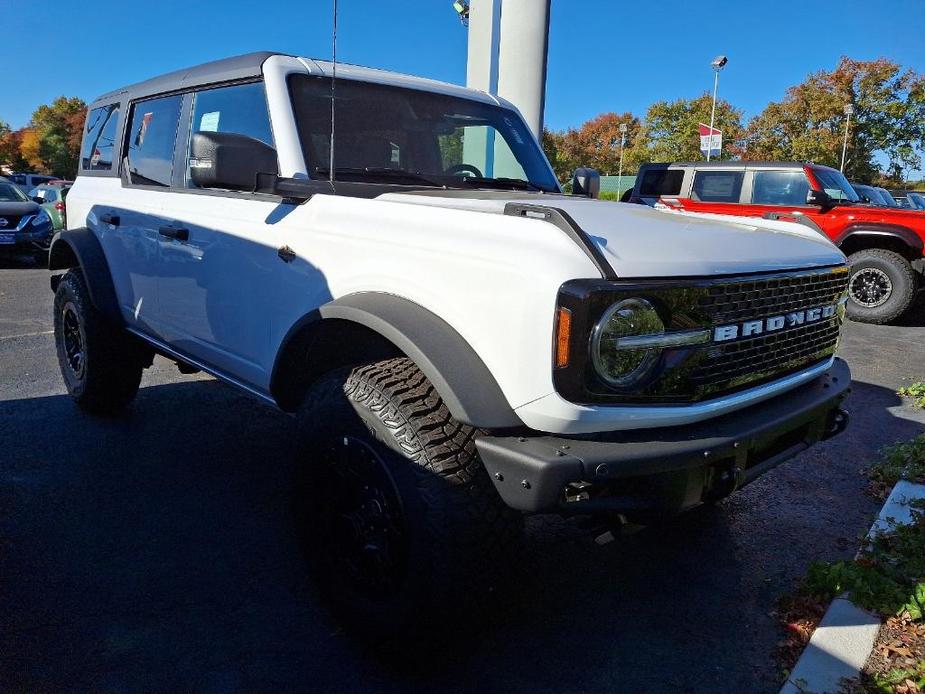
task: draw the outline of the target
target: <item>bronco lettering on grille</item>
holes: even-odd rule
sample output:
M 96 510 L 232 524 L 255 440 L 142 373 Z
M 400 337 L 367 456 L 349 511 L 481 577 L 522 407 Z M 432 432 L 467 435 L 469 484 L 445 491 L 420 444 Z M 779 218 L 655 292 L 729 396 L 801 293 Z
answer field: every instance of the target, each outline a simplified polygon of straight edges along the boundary
M 733 324 L 715 327 L 713 334 L 713 342 L 719 342 L 733 340 L 739 337 L 751 337 L 766 333 L 775 332 L 787 328 L 820 321 L 831 318 L 836 315 L 838 304 L 832 304 L 824 306 L 792 312 L 782 315 L 768 317 L 760 320 L 747 321 L 739 324 Z

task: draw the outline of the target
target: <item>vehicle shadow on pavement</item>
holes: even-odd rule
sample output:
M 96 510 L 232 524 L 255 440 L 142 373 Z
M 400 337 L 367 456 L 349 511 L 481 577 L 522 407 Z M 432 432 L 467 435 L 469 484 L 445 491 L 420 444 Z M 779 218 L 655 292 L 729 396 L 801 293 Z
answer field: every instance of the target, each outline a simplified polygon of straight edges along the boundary
M 860 470 L 882 444 L 917 434 L 922 425 L 887 414 L 899 399 L 884 387 L 856 383 L 854 400 L 862 402 L 847 433 L 778 468 L 717 507 L 707 507 L 599 547 L 578 519 L 533 518 L 529 520 L 527 548 L 511 584 L 501 592 L 491 623 L 457 640 L 446 638 L 426 653 L 392 663 L 347 636 L 326 611 L 306 574 L 291 515 L 295 421 L 210 379 L 143 388 L 127 416 L 101 420 L 81 413 L 65 395 L 0 402 L 0 689 L 7 691 L 585 691 L 774 691 L 779 685 L 771 654 L 779 635 L 771 615 L 777 597 L 810 562 L 836 550 L 851 555 L 854 538 L 869 522 L 877 504 L 857 501 L 864 483 Z
M 25 268 L 34 269 L 40 267 L 38 262 L 33 256 L 17 254 L 15 255 L 0 254 L 0 269 L 16 269 Z

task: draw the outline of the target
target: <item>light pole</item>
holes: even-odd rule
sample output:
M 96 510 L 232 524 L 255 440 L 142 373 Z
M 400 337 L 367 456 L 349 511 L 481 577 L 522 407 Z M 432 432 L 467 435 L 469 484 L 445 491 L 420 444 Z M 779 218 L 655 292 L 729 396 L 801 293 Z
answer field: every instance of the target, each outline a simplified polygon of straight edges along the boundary
M 623 157 L 626 135 L 628 128 L 626 123 L 621 123 L 619 126 L 619 130 L 621 134 L 620 147 L 620 154 L 618 174 L 618 195 L 617 200 L 619 201 L 622 196 L 622 177 Z
M 851 115 L 854 113 L 854 109 L 853 105 L 849 103 L 844 106 L 844 114 L 846 115 L 844 139 L 840 170 L 843 174 L 845 168 L 846 154 L 850 122 Z
M 727 64 L 728 58 L 723 55 L 719 55 L 711 62 L 711 66 L 715 73 L 712 105 L 708 145 L 707 150 L 707 161 L 710 161 L 711 157 L 713 137 L 713 132 L 718 84 L 718 78 L 720 70 Z

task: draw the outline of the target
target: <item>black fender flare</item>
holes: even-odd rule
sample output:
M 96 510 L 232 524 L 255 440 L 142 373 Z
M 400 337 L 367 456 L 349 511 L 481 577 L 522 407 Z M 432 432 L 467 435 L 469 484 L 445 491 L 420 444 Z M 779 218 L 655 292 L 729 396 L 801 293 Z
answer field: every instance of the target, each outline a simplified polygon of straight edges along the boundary
M 82 273 L 88 289 L 92 303 L 107 319 L 118 325 L 124 325 L 107 259 L 99 240 L 88 228 L 58 231 L 53 238 L 49 253 L 49 270 L 60 270 L 78 267 Z M 58 276 L 52 278 L 52 289 L 56 291 Z
M 345 296 L 327 303 L 303 317 L 292 327 L 281 345 L 271 380 L 271 393 L 279 377 L 280 355 L 285 354 L 287 345 L 307 325 L 331 319 L 356 323 L 376 333 L 390 342 L 415 363 L 430 381 L 455 419 L 476 427 L 488 429 L 510 429 L 524 426 L 511 407 L 493 375 L 475 351 L 455 329 L 434 313 L 414 302 L 395 295 L 377 292 L 362 292 Z
M 839 247 L 850 238 L 860 236 L 888 236 L 900 240 L 919 256 L 925 254 L 925 240 L 913 230 L 905 226 L 885 223 L 863 222 L 858 222 L 847 227 L 837 238 L 835 242 Z M 922 220 L 925 222 L 925 215 Z

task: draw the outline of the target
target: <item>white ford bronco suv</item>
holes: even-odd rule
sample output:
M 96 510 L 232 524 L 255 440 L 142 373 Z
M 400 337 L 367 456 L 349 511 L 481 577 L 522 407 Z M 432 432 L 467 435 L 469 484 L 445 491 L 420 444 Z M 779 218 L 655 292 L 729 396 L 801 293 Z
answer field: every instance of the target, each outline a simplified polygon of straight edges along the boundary
M 68 198 L 68 228 L 55 236 L 49 258 L 54 296 L 54 330 L 61 370 L 70 395 L 87 411 L 114 413 L 130 403 L 154 354 L 174 360 L 183 372 L 202 370 L 300 418 L 303 524 L 321 582 L 348 615 L 387 629 L 409 624 L 440 601 L 456 602 L 491 575 L 490 562 L 517 540 L 526 513 L 578 514 L 641 522 L 721 498 L 808 446 L 842 431 L 851 373 L 836 355 L 847 281 L 845 258 L 825 237 L 803 227 L 777 222 L 710 219 L 563 194 L 537 141 L 513 105 L 490 95 L 447 84 L 364 68 L 332 64 L 274 53 L 254 53 L 173 73 L 102 95 L 89 108 L 77 180 Z

